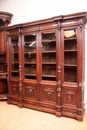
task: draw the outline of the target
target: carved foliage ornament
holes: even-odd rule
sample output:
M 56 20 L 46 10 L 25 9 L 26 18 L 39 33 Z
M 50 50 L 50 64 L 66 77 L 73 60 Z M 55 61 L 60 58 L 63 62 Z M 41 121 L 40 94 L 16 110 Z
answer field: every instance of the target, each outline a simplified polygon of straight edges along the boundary
M 11 22 L 12 14 L 7 12 L 0 11 L 0 27 L 1 29 L 7 27 L 10 22 Z

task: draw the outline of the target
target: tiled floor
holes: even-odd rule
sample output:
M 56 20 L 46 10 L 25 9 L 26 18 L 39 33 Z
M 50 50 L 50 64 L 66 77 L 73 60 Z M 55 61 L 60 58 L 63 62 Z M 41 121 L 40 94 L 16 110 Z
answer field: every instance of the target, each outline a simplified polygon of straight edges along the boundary
M 74 119 L 65 117 L 61 117 L 59 118 L 52 114 L 47 113 L 34 110 L 25 108 L 20 108 L 17 106 L 13 105 L 9 105 L 4 101 L 0 101 L 0 130 L 87 130 L 87 114 L 84 115 L 84 118 L 82 122 L 80 122 Z

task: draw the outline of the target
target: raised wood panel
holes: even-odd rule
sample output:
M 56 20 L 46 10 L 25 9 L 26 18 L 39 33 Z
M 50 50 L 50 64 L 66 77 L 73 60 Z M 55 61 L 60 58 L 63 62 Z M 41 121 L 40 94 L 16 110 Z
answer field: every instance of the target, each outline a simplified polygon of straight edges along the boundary
M 31 84 L 27 83 L 23 83 L 23 98 L 26 99 L 24 98 L 35 99 L 36 101 L 37 97 L 37 86 L 38 85 L 34 84 L 29 83 Z
M 56 86 L 45 85 L 41 85 L 40 88 L 40 101 L 47 102 L 56 102 Z
M 14 81 L 13 80 L 10 84 L 11 92 L 12 95 L 14 95 L 18 96 L 19 94 L 19 83 Z

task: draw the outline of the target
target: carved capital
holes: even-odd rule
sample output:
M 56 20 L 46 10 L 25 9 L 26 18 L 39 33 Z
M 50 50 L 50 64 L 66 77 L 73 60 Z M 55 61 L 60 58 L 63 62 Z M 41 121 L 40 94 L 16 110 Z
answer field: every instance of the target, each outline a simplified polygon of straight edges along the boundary
M 7 27 L 10 22 L 11 22 L 12 14 L 7 12 L 0 11 L 0 29 Z

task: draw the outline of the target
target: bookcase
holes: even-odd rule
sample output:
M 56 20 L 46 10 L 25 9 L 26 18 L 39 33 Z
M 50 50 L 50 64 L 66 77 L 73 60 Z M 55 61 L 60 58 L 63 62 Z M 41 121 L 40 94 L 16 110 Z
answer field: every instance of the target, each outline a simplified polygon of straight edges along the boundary
M 20 107 L 25 107 L 42 111 L 52 113 L 59 117 L 64 116 L 75 118 L 80 121 L 84 120 L 83 119 L 84 111 L 84 43 L 85 45 L 84 36 L 84 32 L 87 15 L 86 11 L 74 14 L 58 16 L 46 19 L 33 22 L 25 23 L 12 26 L 6 28 L 7 36 L 7 54 L 8 72 L 7 70 L 8 76 L 8 102 L 19 106 Z
M 0 101 L 3 100 L 7 100 L 7 94 L 8 90 L 7 81 L 7 53 L 6 50 L 7 52 L 6 40 L 6 36 L 5 27 L 7 27 L 11 20 L 12 14 L 7 12 L 0 11 Z

